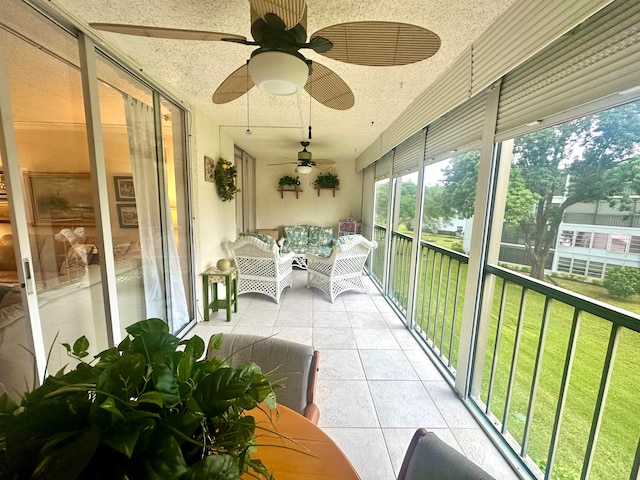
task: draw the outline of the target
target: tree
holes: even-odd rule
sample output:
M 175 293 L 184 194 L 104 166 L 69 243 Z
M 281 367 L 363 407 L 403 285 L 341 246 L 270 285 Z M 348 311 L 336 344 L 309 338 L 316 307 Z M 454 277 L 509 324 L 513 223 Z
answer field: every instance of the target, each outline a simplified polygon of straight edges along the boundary
M 400 187 L 398 192 L 400 201 L 397 223 L 397 225 L 404 224 L 408 231 L 413 231 L 414 227 L 415 211 L 416 204 L 417 186 L 412 180 L 405 180 L 399 183 Z
M 447 206 L 445 202 L 446 191 L 442 185 L 424 186 L 423 214 L 422 219 L 422 231 L 437 233 L 443 223 L 448 223 L 456 212 Z
M 375 223 L 387 227 L 388 215 L 389 189 L 389 179 L 381 181 L 375 183 Z
M 620 194 L 619 208 L 624 208 L 624 198 L 631 191 L 639 192 L 640 182 L 640 162 L 637 157 L 640 146 L 640 103 L 636 102 L 563 124 L 538 131 L 515 140 L 505 214 L 505 223 L 518 225 L 522 232 L 531 263 L 533 277 L 541 279 L 551 249 L 555 243 L 560 223 L 567 208 L 577 203 L 610 199 Z M 445 171 L 444 185 L 447 189 L 447 203 L 467 217 L 472 214 L 477 178 L 478 157 L 469 154 L 457 157 Z

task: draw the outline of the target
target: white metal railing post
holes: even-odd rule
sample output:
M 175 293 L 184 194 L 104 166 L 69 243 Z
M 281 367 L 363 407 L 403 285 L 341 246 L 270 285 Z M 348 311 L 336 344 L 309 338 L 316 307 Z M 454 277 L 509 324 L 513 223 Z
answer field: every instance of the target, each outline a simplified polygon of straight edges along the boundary
M 511 158 L 511 148 L 504 148 L 504 155 L 497 155 L 501 148 L 493 146 L 497 117 L 500 86 L 499 82 L 492 87 L 487 96 L 485 111 L 485 121 L 482 136 L 472 232 L 472 238 L 468 267 L 457 364 L 456 389 L 463 398 L 476 394 L 482 376 L 476 374 L 472 385 L 472 373 L 481 372 L 477 367 L 483 364 L 487 340 L 487 329 L 490 318 L 491 301 L 494 282 L 492 278 L 484 279 L 484 265 L 490 258 L 497 261 L 500 243 L 489 239 L 500 239 L 501 234 Z
M 393 227 L 392 222 L 394 215 L 393 209 L 395 204 L 395 191 L 393 179 L 393 158 L 389 167 L 389 196 L 387 210 L 387 229 L 384 248 L 385 248 L 385 252 L 383 274 L 383 292 L 387 295 L 389 295 L 389 286 L 391 277 L 392 261 L 392 254 L 391 252 Z
M 412 329 L 415 321 L 414 308 L 417 295 L 418 278 L 419 268 L 418 268 L 422 227 L 422 218 L 424 195 L 424 155 L 426 139 L 426 127 L 423 131 L 422 155 L 418 163 L 418 177 L 416 191 L 416 199 L 413 241 L 411 252 L 410 269 L 408 288 L 408 296 L 406 318 L 407 325 Z

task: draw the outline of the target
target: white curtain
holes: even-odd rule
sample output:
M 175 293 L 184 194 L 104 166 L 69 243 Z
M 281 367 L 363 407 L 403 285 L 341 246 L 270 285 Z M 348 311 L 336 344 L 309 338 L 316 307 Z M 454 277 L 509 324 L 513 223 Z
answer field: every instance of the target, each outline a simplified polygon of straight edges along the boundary
M 167 320 L 167 305 L 170 312 L 171 331 L 175 332 L 189 321 L 186 298 L 176 244 L 172 226 L 168 199 L 161 199 L 158 187 L 158 169 L 156 156 L 153 108 L 128 95 L 123 94 L 125 107 L 128 136 L 136 201 L 136 207 L 138 220 L 147 318 L 155 317 Z M 164 202 L 165 217 L 164 221 L 166 242 L 168 250 L 166 259 L 162 250 L 162 223 L 160 217 L 160 202 Z M 169 292 L 166 293 L 163 266 L 167 263 L 168 286 Z

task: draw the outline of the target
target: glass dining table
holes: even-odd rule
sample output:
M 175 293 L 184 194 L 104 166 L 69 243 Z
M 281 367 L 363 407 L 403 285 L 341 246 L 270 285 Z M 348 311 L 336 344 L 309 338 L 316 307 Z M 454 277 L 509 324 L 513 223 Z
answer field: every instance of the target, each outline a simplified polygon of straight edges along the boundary
M 251 456 L 261 460 L 271 475 L 278 480 L 318 480 L 323 479 L 360 480 L 360 477 L 345 455 L 332 439 L 316 425 L 298 413 L 282 405 L 278 405 L 278 414 L 273 411 L 255 409 L 249 412 L 256 419 L 256 435 L 257 451 Z M 253 478 L 248 473 L 241 478 Z

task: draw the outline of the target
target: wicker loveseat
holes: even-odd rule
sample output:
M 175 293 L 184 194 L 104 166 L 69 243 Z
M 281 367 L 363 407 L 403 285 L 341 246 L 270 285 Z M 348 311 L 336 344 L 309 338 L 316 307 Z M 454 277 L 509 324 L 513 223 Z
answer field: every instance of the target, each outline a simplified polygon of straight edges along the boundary
M 304 225 L 298 225 L 284 226 L 283 231 L 284 237 L 278 242 L 281 248 L 282 254 L 293 252 L 295 255 L 293 265 L 303 269 L 307 269 L 306 254 L 311 254 L 323 257 L 327 257 L 331 255 L 334 244 L 334 233 L 332 227 L 326 227 L 302 224 Z

